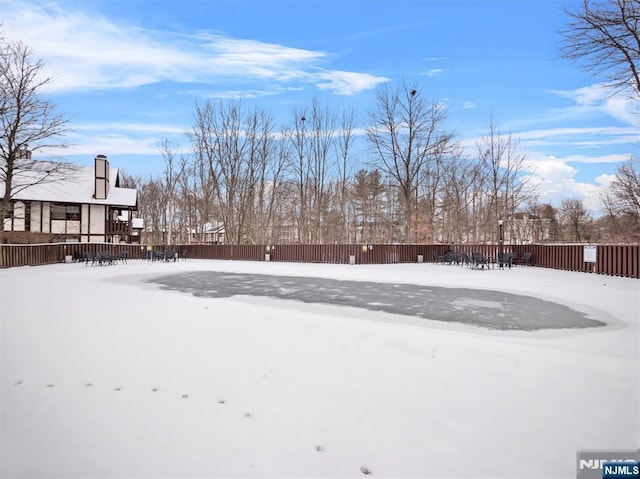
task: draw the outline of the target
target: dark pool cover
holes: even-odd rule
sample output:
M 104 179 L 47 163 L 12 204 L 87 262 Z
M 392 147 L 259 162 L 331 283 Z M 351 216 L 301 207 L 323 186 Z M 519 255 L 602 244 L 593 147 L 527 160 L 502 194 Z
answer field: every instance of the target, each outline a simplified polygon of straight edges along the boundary
M 332 279 L 245 274 L 204 271 L 168 275 L 147 280 L 160 285 L 165 289 L 187 292 L 199 297 L 222 298 L 240 295 L 257 296 L 314 303 L 346 306 L 441 321 L 461 323 L 496 330 L 520 330 L 531 331 L 549 329 L 604 327 L 605 322 L 589 318 L 586 314 L 574 310 L 566 306 L 530 296 L 495 291 L 418 285 L 336 280 Z

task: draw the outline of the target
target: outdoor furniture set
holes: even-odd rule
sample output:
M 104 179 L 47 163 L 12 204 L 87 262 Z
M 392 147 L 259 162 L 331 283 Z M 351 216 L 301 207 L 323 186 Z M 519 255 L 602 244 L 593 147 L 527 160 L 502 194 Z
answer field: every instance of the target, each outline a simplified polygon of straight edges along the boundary
M 517 254 L 513 252 L 498 253 L 497 257 L 493 258 L 487 257 L 483 254 L 479 252 L 472 252 L 470 256 L 466 253 L 449 250 L 439 256 L 434 253 L 434 262 L 444 264 L 465 266 L 475 269 L 485 269 L 493 268 L 497 265 L 500 268 L 510 268 L 514 265 L 531 265 L 532 253 L 527 251 L 523 254 L 522 258 L 518 259 Z
M 82 257 L 86 267 L 91 262 L 92 266 L 96 264 L 100 266 L 105 265 L 111 265 L 115 264 L 119 261 L 122 263 L 127 263 L 128 257 L 128 251 L 124 251 L 114 254 L 108 251 L 104 251 L 95 253 L 89 252 L 85 252 Z
M 174 262 L 179 259 L 186 260 L 187 256 L 187 250 L 183 250 L 181 253 L 175 250 L 154 250 L 148 252 L 147 259 L 151 259 L 153 261 L 161 261 L 168 262 L 172 261 Z

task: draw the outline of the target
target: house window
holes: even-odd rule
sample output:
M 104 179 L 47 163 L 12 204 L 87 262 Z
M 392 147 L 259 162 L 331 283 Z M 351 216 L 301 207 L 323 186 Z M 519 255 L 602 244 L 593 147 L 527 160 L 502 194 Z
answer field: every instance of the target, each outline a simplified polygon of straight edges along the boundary
M 68 205 L 56 203 L 51 203 L 51 220 L 71 220 L 75 221 L 80 220 L 80 205 Z
M 14 204 L 15 203 L 11 202 L 7 205 L 7 208 L 4 213 L 4 219 L 12 219 L 14 215 Z

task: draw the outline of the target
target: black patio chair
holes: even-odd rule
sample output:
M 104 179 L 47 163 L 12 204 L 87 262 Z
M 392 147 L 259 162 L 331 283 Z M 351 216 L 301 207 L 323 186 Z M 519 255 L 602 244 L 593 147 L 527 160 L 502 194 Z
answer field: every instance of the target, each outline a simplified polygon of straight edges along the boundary
M 525 252 L 522 257 L 514 261 L 514 264 L 519 265 L 526 265 L 531 266 L 531 261 L 533 256 L 533 252 Z
M 100 266 L 105 265 L 110 265 L 114 264 L 114 260 L 112 252 L 104 251 L 103 252 L 99 252 L 96 257 L 97 261 Z
M 474 269 L 484 269 L 486 265 L 487 267 L 488 269 L 488 261 L 487 259 L 482 253 L 478 252 L 472 252 L 471 259 L 471 264 Z
M 506 266 L 510 269 L 512 266 L 513 259 L 515 255 L 511 252 L 504 252 L 502 253 L 498 253 L 497 259 L 497 263 L 500 268 L 504 268 L 504 266 Z
M 123 251 L 118 254 L 117 259 L 123 263 L 127 263 L 128 257 L 128 251 Z
M 92 265 L 96 262 L 96 258 L 94 254 L 91 252 L 85 252 L 83 255 L 83 259 L 85 263 L 85 265 L 86 267 L 91 260 Z
M 446 251 L 443 257 L 443 263 L 452 264 L 458 264 L 459 258 L 459 254 L 452 251 Z
M 182 250 L 178 257 L 184 261 L 186 261 L 188 254 L 188 250 L 184 249 L 186 250 Z

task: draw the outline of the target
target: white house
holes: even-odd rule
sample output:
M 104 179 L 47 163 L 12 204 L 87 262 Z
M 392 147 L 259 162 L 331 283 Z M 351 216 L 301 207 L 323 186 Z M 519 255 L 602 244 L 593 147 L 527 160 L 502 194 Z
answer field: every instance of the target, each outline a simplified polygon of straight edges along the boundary
M 52 240 L 74 242 L 115 242 L 135 243 L 140 242 L 141 220 L 133 217 L 137 207 L 137 189 L 120 187 L 120 177 L 116 168 L 110 168 L 106 155 L 98 155 L 94 161 L 94 167 L 78 166 L 68 177 L 59 181 L 32 185 L 16 193 L 12 200 L 12 207 L 5 216 L 4 223 L 5 231 L 22 232 L 48 233 Z

